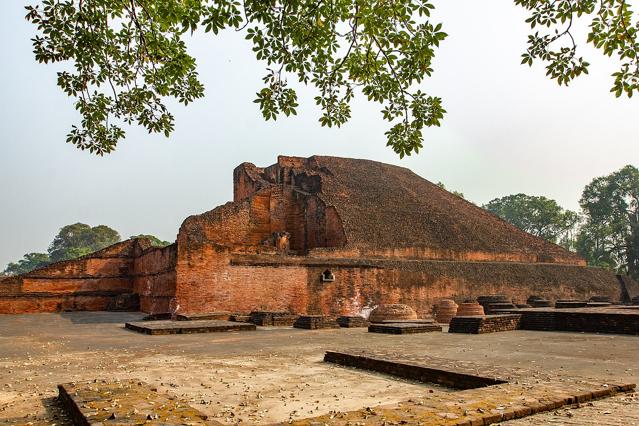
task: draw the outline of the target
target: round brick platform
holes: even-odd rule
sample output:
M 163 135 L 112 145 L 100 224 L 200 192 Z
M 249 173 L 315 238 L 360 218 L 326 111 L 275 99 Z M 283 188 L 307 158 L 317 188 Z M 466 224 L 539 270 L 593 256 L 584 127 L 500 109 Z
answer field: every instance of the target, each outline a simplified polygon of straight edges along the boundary
M 443 324 L 449 324 L 452 318 L 456 315 L 458 306 L 453 300 L 447 299 L 443 299 L 437 304 L 435 316 L 436 322 Z
M 410 320 L 417 319 L 417 313 L 410 306 L 402 304 L 383 304 L 380 305 L 372 311 L 369 317 L 369 322 L 378 323 L 387 320 Z
M 482 306 L 478 303 L 474 302 L 467 303 L 461 303 L 458 307 L 456 312 L 456 316 L 484 316 L 484 310 Z

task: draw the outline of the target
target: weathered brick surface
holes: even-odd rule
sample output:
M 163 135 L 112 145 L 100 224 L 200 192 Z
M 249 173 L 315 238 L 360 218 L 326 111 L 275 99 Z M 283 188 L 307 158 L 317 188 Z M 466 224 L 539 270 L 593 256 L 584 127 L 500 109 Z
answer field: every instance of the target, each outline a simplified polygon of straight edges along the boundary
M 321 315 L 302 315 L 294 322 L 293 326 L 294 328 L 307 329 L 313 330 L 316 329 L 339 328 L 340 326 L 337 322 L 335 318 L 325 316 Z
M 247 312 L 257 309 L 274 310 L 287 310 L 298 314 L 357 315 L 382 303 L 402 303 L 413 307 L 421 317 L 430 313 L 432 305 L 442 298 L 452 298 L 460 301 L 490 292 L 505 293 L 511 298 L 525 300 L 531 292 L 540 292 L 555 297 L 565 294 L 600 292 L 605 283 L 612 279 L 613 285 L 608 287 L 611 293 L 615 292 L 616 279 L 608 272 L 575 266 L 535 264 L 462 262 L 443 262 L 424 260 L 394 260 L 359 258 L 350 259 L 322 257 L 309 257 L 248 254 L 232 254 L 227 250 L 205 246 L 181 256 L 178 265 L 178 301 L 181 309 L 187 312 L 206 312 L 220 310 Z M 322 282 L 320 276 L 328 268 L 335 276 L 335 282 Z
M 133 291 L 140 295 L 140 307 L 143 312 L 154 313 L 165 313 L 171 310 L 171 301 L 175 298 L 176 280 L 176 271 L 175 267 L 177 258 L 177 246 L 173 244 L 164 248 L 151 248 L 141 252 L 134 262 L 133 279 Z
M 328 157 L 281 157 L 276 164 L 262 169 L 246 162 L 234 170 L 234 201 L 207 212 L 187 218 L 179 229 L 177 243 L 162 249 L 152 248 L 146 240 L 126 241 L 80 259 L 58 263 L 18 278 L 0 282 L 0 306 L 6 306 L 10 297 L 31 292 L 65 294 L 107 291 L 139 295 L 140 310 L 151 313 L 202 313 L 218 311 L 245 312 L 256 310 L 282 310 L 297 314 L 317 314 L 335 316 L 365 314 L 378 304 L 401 303 L 411 306 L 421 317 L 430 313 L 432 304 L 447 297 L 459 302 L 484 294 L 503 294 L 510 300 L 521 303 L 531 294 L 540 294 L 549 299 L 576 298 L 586 300 L 595 295 L 630 300 L 637 285 L 631 280 L 618 279 L 607 271 L 584 267 L 584 261 L 573 253 L 523 232 L 483 210 L 447 192 L 403 168 L 368 161 Z M 44 309 L 62 310 L 62 304 L 25 301 L 3 312 L 36 312 Z M 319 279 L 326 270 L 336 277 L 333 281 Z
M 70 383 L 58 385 L 59 398 L 71 416 L 74 424 L 83 426 L 96 425 L 114 425 L 137 424 L 166 425 L 177 425 L 181 424 L 214 426 L 220 424 L 192 407 L 185 401 L 179 399 L 174 396 L 161 393 L 144 382 L 131 380 L 123 382 L 96 381 L 87 383 Z
M 480 334 L 515 330 L 520 329 L 521 315 L 516 314 L 510 315 L 498 315 L 476 316 L 460 316 L 454 317 L 450 323 L 449 330 L 450 333 L 457 333 Z
M 152 321 L 130 322 L 125 324 L 125 327 L 130 330 L 145 334 L 152 335 L 185 334 L 212 333 L 220 332 L 243 331 L 254 331 L 256 328 L 254 324 L 217 320 L 182 321 L 164 320 Z
M 613 307 L 603 308 L 565 309 L 554 310 L 550 309 L 522 310 L 521 328 L 529 330 L 587 332 L 623 334 L 639 335 L 639 310 L 627 309 L 617 309 Z
M 170 280 L 163 274 L 174 275 L 175 254 L 171 257 L 171 251 L 175 252 L 175 245 L 165 249 L 151 248 L 148 240 L 136 239 L 122 242 L 81 258 L 57 263 L 8 280 L 8 285 L 0 293 L 0 313 L 54 312 L 80 310 L 141 310 L 152 311 L 157 297 L 173 298 L 175 283 L 164 292 L 161 287 L 151 284 L 156 281 L 166 287 Z
M 368 326 L 368 331 L 373 333 L 394 334 L 398 335 L 405 334 L 415 334 L 431 332 L 442 332 L 442 326 L 432 323 L 415 323 L 401 322 L 399 323 L 373 323 Z

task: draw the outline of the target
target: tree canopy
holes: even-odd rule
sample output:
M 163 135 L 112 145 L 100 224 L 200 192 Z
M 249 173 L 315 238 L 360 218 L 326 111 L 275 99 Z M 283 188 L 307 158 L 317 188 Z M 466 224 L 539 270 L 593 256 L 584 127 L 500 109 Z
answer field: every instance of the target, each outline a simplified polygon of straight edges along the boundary
M 580 203 L 584 213 L 584 223 L 579 234 L 577 245 L 578 252 L 588 260 L 589 264 L 614 269 L 620 272 L 628 273 L 634 277 L 639 278 L 639 168 L 629 165 L 609 175 L 596 178 L 589 184 L 584 189 Z
M 5 275 L 17 275 L 29 272 L 35 269 L 48 265 L 50 262 L 49 255 L 46 253 L 26 253 L 22 259 L 16 262 L 12 262 L 8 264 L 4 272 Z
M 317 92 L 315 101 L 323 110 L 319 120 L 322 126 L 342 126 L 351 116 L 350 102 L 357 93 L 380 105 L 383 119 L 388 120 L 387 143 L 400 157 L 418 152 L 423 145 L 424 127 L 439 126 L 445 112 L 441 98 L 422 89 L 424 79 L 433 73 L 432 64 L 436 49 L 447 36 L 442 25 L 431 17 L 435 5 L 430 0 L 334 0 L 330 1 L 302 0 L 279 1 L 231 0 L 44 0 L 28 7 L 26 18 L 36 26 L 37 34 L 33 39 L 35 57 L 40 63 L 69 62 L 72 66 L 58 73 L 58 84 L 68 96 L 75 98 L 75 106 L 83 119 L 72 127 L 66 141 L 100 155 L 111 152 L 125 135 L 123 125 L 137 124 L 152 132 L 169 135 L 174 127 L 174 118 L 165 103 L 167 98 L 173 98 L 186 105 L 203 96 L 204 88 L 199 80 L 195 58 L 188 53 L 185 35 L 198 31 L 214 34 L 224 30 L 242 31 L 252 44 L 256 58 L 265 64 L 264 86 L 257 91 L 255 100 L 266 120 L 297 114 L 297 93 L 289 82 L 294 79 L 304 85 L 313 85 Z M 620 61 L 620 68 L 614 75 L 612 91 L 618 96 L 632 96 L 639 88 L 639 23 L 626 0 L 556 0 L 513 0 L 529 12 L 528 22 L 533 30 L 521 63 L 532 65 L 535 60 L 545 63 L 549 77 L 564 85 L 588 70 L 589 63 L 577 54 L 577 43 L 571 31 L 574 20 L 585 19 L 590 22 L 589 42 L 609 56 L 616 55 Z
M 70 259 L 82 256 L 96 251 L 116 243 L 121 240 L 119 233 L 106 225 L 92 226 L 80 223 L 64 226 L 55 237 L 48 250 L 49 255 L 52 262 Z
M 522 230 L 552 242 L 561 244 L 567 248 L 572 248 L 572 233 L 579 220 L 578 214 L 569 210 L 565 210 L 554 200 L 541 196 L 532 196 L 520 193 L 491 200 L 484 208 Z
M 152 235 L 146 234 L 138 234 L 140 235 L 135 235 L 130 237 L 130 239 L 141 238 L 145 238 L 150 240 L 153 247 L 165 247 L 171 244 L 170 242 L 162 240 Z
M 49 246 L 47 253 L 28 253 L 19 261 L 9 263 L 3 273 L 7 275 L 16 275 L 26 273 L 54 262 L 71 259 L 86 255 L 102 249 L 121 241 L 119 233 L 115 230 L 105 225 L 92 226 L 82 223 L 77 223 L 62 227 Z M 148 234 L 141 234 L 130 238 L 148 238 L 154 247 L 163 247 L 169 245 L 170 243 Z

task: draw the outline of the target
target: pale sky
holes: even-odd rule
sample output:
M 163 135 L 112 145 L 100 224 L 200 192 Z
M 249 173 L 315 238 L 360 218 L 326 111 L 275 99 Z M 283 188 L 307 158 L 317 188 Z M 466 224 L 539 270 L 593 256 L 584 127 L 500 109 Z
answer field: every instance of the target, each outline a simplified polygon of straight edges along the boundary
M 262 167 L 274 163 L 278 154 L 305 156 L 317 154 L 371 159 L 407 167 L 430 181 L 443 181 L 448 188 L 464 192 L 467 198 L 479 204 L 501 196 L 520 192 L 553 198 L 566 208 L 577 209 L 582 189 L 594 177 L 607 174 L 627 164 L 639 164 L 639 99 L 616 99 L 609 92 L 616 63 L 589 48 L 583 49 L 592 65 L 590 73 L 567 89 L 546 78 L 544 68 L 520 66 L 520 55 L 525 49 L 528 30 L 524 13 L 510 0 L 436 0 L 435 20 L 443 22 L 449 37 L 438 52 L 434 77 L 423 83 L 423 91 L 443 97 L 447 114 L 441 128 L 425 130 L 425 147 L 419 154 L 401 160 L 385 144 L 386 123 L 381 118 L 378 105 L 367 103 L 362 97 L 354 104 L 352 120 L 342 129 L 321 129 L 311 89 L 301 90 L 298 117 L 265 123 L 253 101 L 264 73 L 263 65 L 256 61 L 242 34 L 226 33 L 221 36 L 203 35 L 189 41 L 190 50 L 198 59 L 200 75 L 206 87 L 206 98 L 188 107 L 175 107 L 176 129 L 169 139 L 132 127 L 116 152 L 101 159 L 65 143 L 65 136 L 77 117 L 70 101 L 56 86 L 56 73 L 62 66 L 36 64 L 30 42 L 35 30 L 24 19 L 23 2 L 5 1 L 0 6 L 0 37 L 4 42 L 4 57 L 0 71 L 1 98 L 0 131 L 0 269 L 29 251 L 44 251 L 61 226 L 77 222 L 111 225 L 125 237 L 146 232 L 173 242 L 181 223 L 189 215 L 203 212 L 232 199 L 232 169 L 245 160 Z

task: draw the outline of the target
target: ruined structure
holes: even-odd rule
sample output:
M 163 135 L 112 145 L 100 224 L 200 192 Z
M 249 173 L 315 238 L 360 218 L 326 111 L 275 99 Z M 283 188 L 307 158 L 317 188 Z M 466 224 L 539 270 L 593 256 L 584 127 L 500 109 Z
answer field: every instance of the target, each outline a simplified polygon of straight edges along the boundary
M 234 201 L 183 221 L 176 243 L 165 248 L 152 248 L 146 240 L 129 240 L 80 259 L 62 262 L 0 282 L 0 313 L 131 308 L 139 301 L 139 310 L 152 313 L 167 312 L 190 313 L 221 311 L 248 312 L 255 310 L 286 311 L 299 314 L 354 315 L 368 310 L 380 303 L 405 303 L 422 315 L 429 312 L 432 304 L 443 297 L 461 300 L 483 294 L 502 294 L 523 302 L 531 294 L 541 294 L 548 298 L 586 298 L 601 294 L 615 300 L 633 298 L 639 291 L 631 280 L 619 280 L 611 272 L 585 266 L 584 260 L 560 247 L 519 230 L 490 213 L 442 189 L 404 168 L 372 161 L 318 156 L 304 158 L 280 156 L 276 164 L 262 169 L 246 162 L 234 169 Z

